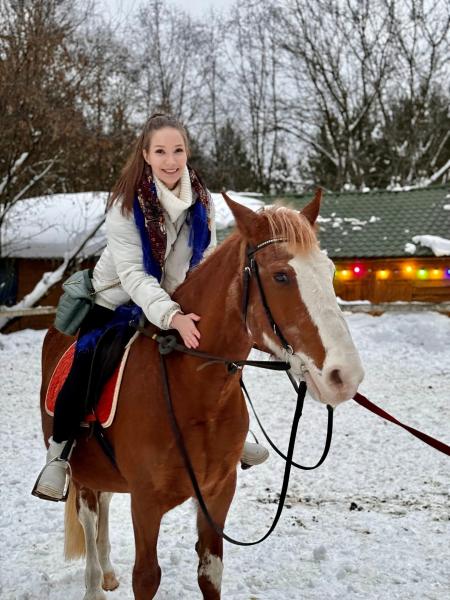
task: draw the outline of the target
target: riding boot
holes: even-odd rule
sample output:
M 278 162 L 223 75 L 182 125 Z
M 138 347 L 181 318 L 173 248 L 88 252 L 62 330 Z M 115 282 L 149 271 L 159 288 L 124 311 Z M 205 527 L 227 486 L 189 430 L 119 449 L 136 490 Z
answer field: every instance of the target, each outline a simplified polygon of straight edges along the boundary
M 249 442 L 245 442 L 243 450 L 241 457 L 241 468 L 246 469 L 261 464 L 267 460 L 269 456 L 268 450 L 263 446 L 261 444 Z
M 70 479 L 70 466 L 69 462 L 72 451 L 75 444 L 74 440 L 59 442 L 54 442 L 52 436 L 49 440 L 49 447 L 47 451 L 47 461 L 37 480 L 33 489 L 32 494 L 40 498 L 55 501 L 66 501 Z

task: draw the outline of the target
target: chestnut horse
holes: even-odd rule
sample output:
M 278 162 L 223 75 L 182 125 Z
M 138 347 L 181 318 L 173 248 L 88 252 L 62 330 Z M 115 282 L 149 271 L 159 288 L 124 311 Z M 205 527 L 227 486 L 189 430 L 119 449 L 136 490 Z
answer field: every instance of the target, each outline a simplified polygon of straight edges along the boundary
M 333 291 L 333 264 L 319 248 L 313 226 L 318 214 L 321 195 L 320 191 L 302 212 L 280 207 L 256 213 L 226 198 L 237 222 L 237 231 L 221 244 L 200 266 L 193 270 L 173 296 L 186 311 L 200 313 L 201 349 L 210 354 L 244 360 L 254 345 L 291 363 L 293 375 L 306 378 L 310 392 L 317 400 L 334 406 L 354 395 L 363 376 L 361 364 Z M 136 552 L 133 574 L 133 589 L 136 600 L 148 600 L 154 597 L 159 586 L 161 573 L 157 557 L 157 542 L 161 519 L 165 513 L 193 496 L 193 490 L 174 437 L 165 407 L 157 343 L 141 334 L 132 345 L 123 378 L 115 421 L 105 434 L 115 450 L 117 469 L 113 467 L 95 439 L 80 438 L 71 457 L 72 479 L 66 509 L 66 557 L 86 554 L 86 600 L 106 600 L 103 589 L 112 590 L 118 585 L 109 557 L 108 507 L 112 492 L 130 492 Z M 175 413 L 203 495 L 212 518 L 223 528 L 235 490 L 237 468 L 248 429 L 248 414 L 239 383 L 240 373 L 229 374 L 222 363 L 198 370 L 201 359 L 180 353 L 172 353 L 165 359 Z M 220 600 L 221 594 L 223 541 L 198 511 L 198 583 L 205 600 Z M 260 277 L 271 312 L 293 351 L 292 355 L 283 348 L 269 323 L 254 280 L 250 282 L 247 316 L 245 322 L 242 315 L 243 273 L 246 249 L 265 242 L 256 254 Z M 45 338 L 43 352 L 42 405 L 50 376 L 59 358 L 72 340 L 51 328 Z M 52 432 L 51 418 L 42 410 L 43 431 L 46 441 Z

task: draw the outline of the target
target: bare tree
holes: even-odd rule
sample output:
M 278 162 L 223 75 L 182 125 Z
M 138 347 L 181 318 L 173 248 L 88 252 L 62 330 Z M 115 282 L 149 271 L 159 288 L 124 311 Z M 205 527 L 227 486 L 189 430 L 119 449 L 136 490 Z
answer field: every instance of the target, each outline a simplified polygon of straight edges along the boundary
M 142 113 L 146 116 L 156 108 L 174 114 L 188 122 L 192 119 L 202 102 L 200 81 L 196 76 L 201 59 L 197 45 L 197 36 L 200 31 L 199 25 L 185 12 L 163 0 L 152 0 L 142 5 L 138 12 L 132 31 L 135 42 L 133 49 L 140 66 L 140 85 L 141 91 L 140 104 Z
M 266 191 L 270 189 L 272 174 L 275 169 L 280 155 L 279 94 L 279 79 L 281 75 L 281 68 L 278 56 L 278 48 L 274 33 L 274 13 L 269 3 L 258 0 L 252 0 L 244 4 L 236 3 L 233 8 L 228 28 L 230 32 L 227 38 L 230 63 L 230 78 L 233 83 L 234 110 L 242 131 L 248 135 L 250 150 L 249 154 L 257 180 L 256 184 L 259 189 Z
M 74 33 L 82 17 L 76 15 L 72 3 L 65 0 L 24 0 L 20 2 L 2 0 L 0 8 L 0 125 L 2 132 L 0 139 L 0 228 L 10 208 L 24 196 L 51 190 L 58 181 L 58 171 L 62 155 L 67 149 L 67 142 L 82 129 L 83 121 L 78 102 L 83 93 L 84 57 L 75 43 Z M 0 257 L 2 244 L 0 238 Z
M 85 28 L 84 51 L 87 57 L 86 62 L 87 69 L 82 107 L 85 125 L 83 135 L 78 138 L 82 145 L 70 162 L 74 172 L 70 182 L 76 190 L 109 190 L 117 178 L 129 152 L 130 146 L 137 134 L 136 111 L 136 96 L 138 88 L 138 71 L 134 64 L 134 58 L 130 50 L 119 37 L 110 24 L 94 21 Z
M 432 183 L 448 175 L 450 167 L 450 125 L 448 80 L 450 76 L 450 0 L 399 0 L 391 7 L 395 17 L 393 21 L 396 76 L 390 81 L 379 98 L 384 124 L 383 139 L 386 149 L 386 160 L 392 179 L 400 183 Z
M 303 143 L 311 172 L 327 186 L 339 188 L 346 186 L 385 186 L 394 181 L 404 183 L 431 183 L 444 176 L 449 167 L 448 92 L 443 85 L 449 74 L 449 0 L 318 0 L 312 4 L 302 0 L 287 0 L 278 15 L 279 46 L 286 54 L 289 79 L 285 109 L 289 119 L 287 130 Z
M 367 167 L 360 159 L 364 156 L 363 145 L 369 143 L 368 137 L 374 124 L 371 120 L 380 92 L 393 71 L 392 39 L 393 35 L 393 14 L 387 3 L 376 0 L 318 0 L 313 4 L 303 0 L 289 0 L 279 16 L 279 42 L 289 61 L 290 91 L 286 109 L 290 115 L 289 131 L 306 144 L 312 146 L 315 155 L 327 161 L 332 167 L 337 187 L 352 182 L 363 186 Z

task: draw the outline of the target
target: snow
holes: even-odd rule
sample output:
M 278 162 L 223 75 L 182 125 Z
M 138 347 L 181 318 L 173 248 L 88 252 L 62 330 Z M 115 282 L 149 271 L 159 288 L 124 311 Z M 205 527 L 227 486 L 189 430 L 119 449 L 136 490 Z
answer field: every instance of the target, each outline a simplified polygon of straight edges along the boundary
M 435 256 L 450 256 L 450 240 L 438 236 L 428 235 L 419 235 L 412 238 L 415 244 L 420 244 L 431 249 Z
M 444 210 L 450 210 L 450 204 L 446 204 L 443 206 Z
M 326 223 L 331 222 L 331 228 L 339 228 L 343 229 L 347 224 L 354 231 L 362 231 L 367 224 L 372 224 L 377 222 L 381 220 L 381 218 L 373 215 L 367 220 L 363 220 L 353 217 L 339 217 L 334 213 L 332 213 L 331 218 L 326 218 L 318 217 L 318 223 Z M 342 231 L 342 235 L 348 235 L 348 231 L 346 232 Z
M 62 257 L 67 253 L 76 248 L 84 238 L 87 231 L 91 229 L 104 219 L 105 207 L 108 194 L 104 192 L 86 192 L 84 193 L 62 194 L 30 198 L 20 201 L 13 206 L 8 214 L 4 229 L 4 253 L 10 256 L 26 258 L 47 258 Z M 105 245 L 105 232 L 103 226 L 88 243 L 82 252 L 82 257 L 98 254 Z
M 293 470 L 287 504 L 276 532 L 259 547 L 241 548 L 225 543 L 223 597 L 232 600 L 377 600 L 412 599 L 445 600 L 449 597 L 449 458 L 427 446 L 403 430 L 380 419 L 350 400 L 336 410 L 334 437 L 328 459 L 317 471 L 307 472 Z M 40 348 L 44 332 L 28 330 L 0 337 L 0 365 L 2 376 L 2 394 L 0 428 L 3 454 L 0 466 L 1 493 L 0 542 L 1 600 L 80 600 L 84 587 L 83 562 L 63 563 L 63 505 L 40 501 L 29 494 L 45 456 L 38 411 Z M 450 321 L 446 316 L 430 312 L 391 314 L 375 317 L 364 314 L 345 315 L 366 368 L 366 377 L 359 391 L 401 420 L 449 443 Z M 195 516 L 191 501 L 166 514 L 162 524 L 159 547 L 162 581 L 156 600 L 201 600 L 196 581 Z M 268 529 L 276 509 L 276 500 L 281 484 L 283 463 L 272 451 L 268 463 L 238 474 L 238 488 L 227 523 L 228 534 L 246 540 L 256 539 Z M 271 436 L 285 451 L 295 403 L 292 390 L 282 374 L 246 369 L 244 375 L 248 389 Z M 134 550 L 128 495 L 115 495 L 111 505 L 112 557 L 122 584 L 118 591 L 107 594 L 108 599 L 132 600 L 131 579 Z M 312 464 L 322 452 L 326 426 L 326 410 L 308 398 L 298 438 L 296 456 L 302 463 Z
M 106 202 L 108 197 L 108 192 L 85 192 L 83 193 L 61 194 L 24 199 L 12 206 L 2 227 L 2 250 L 5 256 L 28 258 L 48 258 L 61 257 L 78 247 L 88 231 L 92 229 L 104 219 Z M 217 230 L 234 225 L 234 219 L 221 194 L 211 194 L 215 205 Z M 85 257 L 99 254 L 105 245 L 105 227 L 101 226 L 80 254 Z M 252 194 L 248 196 L 234 192 L 227 192 L 232 199 L 254 210 L 258 210 L 264 203 Z
M 405 253 L 410 254 L 415 254 L 416 250 L 416 245 L 411 243 L 406 243 L 404 249 Z
M 211 195 L 215 206 L 216 224 L 217 229 L 224 229 L 234 225 L 234 218 L 231 212 L 221 194 L 217 193 L 212 193 Z M 246 195 L 235 192 L 227 192 L 227 195 L 233 200 L 242 204 L 255 211 L 259 210 L 264 204 L 263 200 L 258 199 L 257 194 L 253 198 L 253 194 L 247 197 Z

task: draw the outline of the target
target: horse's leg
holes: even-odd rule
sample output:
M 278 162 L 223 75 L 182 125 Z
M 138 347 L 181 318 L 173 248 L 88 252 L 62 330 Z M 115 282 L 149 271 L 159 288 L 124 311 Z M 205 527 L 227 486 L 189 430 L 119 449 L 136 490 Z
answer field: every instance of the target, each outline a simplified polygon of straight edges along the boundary
M 136 555 L 133 573 L 133 589 L 135 600 L 149 600 L 155 596 L 159 586 L 161 577 L 161 570 L 158 563 L 157 554 L 157 543 L 162 513 L 157 505 L 152 502 L 152 494 L 142 489 L 131 492 L 131 502 L 132 516 L 135 540 Z
M 115 590 L 119 586 L 119 582 L 116 577 L 113 566 L 110 560 L 110 553 L 111 547 L 109 537 L 109 508 L 111 499 L 113 494 L 106 492 L 100 492 L 98 498 L 98 523 L 97 546 L 98 556 L 103 575 L 103 589 L 109 591 Z
M 81 487 L 79 493 L 79 501 L 78 518 L 83 528 L 85 537 L 86 557 L 85 577 L 86 593 L 83 600 L 106 600 L 106 596 L 102 589 L 103 573 L 99 560 L 96 541 L 97 537 L 98 511 L 98 505 L 97 494 L 88 488 Z
M 223 539 L 211 528 L 199 506 L 197 514 L 198 540 L 196 550 L 199 557 L 198 574 L 198 583 L 203 595 L 204 600 L 220 600 L 223 565 L 222 561 L 223 555 Z M 206 505 L 211 516 L 218 526 L 223 528 L 228 511 L 235 491 L 236 481 L 236 473 L 234 472 L 220 489 L 215 491 L 214 495 L 205 496 Z

